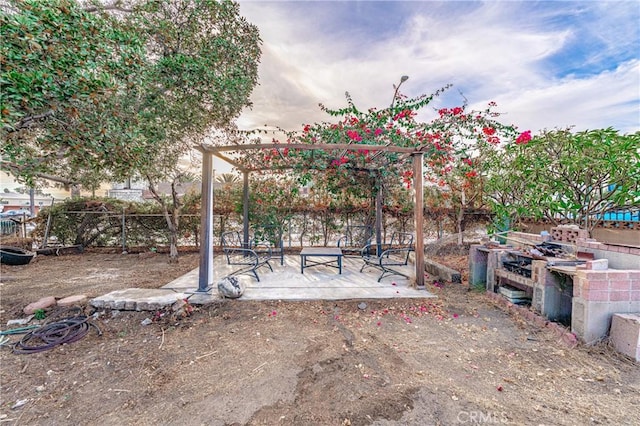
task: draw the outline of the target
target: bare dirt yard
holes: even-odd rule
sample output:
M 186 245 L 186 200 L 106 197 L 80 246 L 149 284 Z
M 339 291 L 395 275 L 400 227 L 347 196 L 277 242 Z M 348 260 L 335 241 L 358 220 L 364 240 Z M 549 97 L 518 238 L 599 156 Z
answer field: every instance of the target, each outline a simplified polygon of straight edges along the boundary
M 569 348 L 547 327 L 538 326 L 494 303 L 485 294 L 470 289 L 464 284 L 429 285 L 428 290 L 438 295 L 438 299 L 367 300 L 257 303 L 233 299 L 194 309 L 189 316 L 179 318 L 159 313 L 85 310 L 94 326 L 81 340 L 35 354 L 14 354 L 9 343 L 0 347 L 0 423 L 10 425 L 441 425 L 470 424 L 555 425 L 640 425 L 640 367 L 602 343 L 597 346 Z M 0 328 L 6 331 L 8 319 L 24 318 L 23 306 L 45 296 L 60 298 L 80 293 L 93 297 L 118 289 L 133 287 L 159 287 L 197 266 L 198 253 L 183 254 L 178 265 L 168 264 L 165 255 L 85 253 L 80 255 L 38 256 L 29 266 L 2 266 Z M 465 271 L 467 257 L 451 255 L 438 260 Z M 48 310 L 46 322 L 70 313 Z M 141 325 L 147 317 L 155 320 L 150 325 Z M 10 344 L 21 338 L 12 334 Z

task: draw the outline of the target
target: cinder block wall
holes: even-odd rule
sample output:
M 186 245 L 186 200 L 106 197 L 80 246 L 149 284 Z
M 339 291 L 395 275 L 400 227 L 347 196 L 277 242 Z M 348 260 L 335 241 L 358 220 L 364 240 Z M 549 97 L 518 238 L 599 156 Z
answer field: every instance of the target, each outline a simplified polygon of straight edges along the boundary
M 582 268 L 578 267 L 572 281 L 572 289 L 568 288 L 568 281 L 558 282 L 560 278 L 547 270 L 545 261 L 533 261 L 533 269 L 534 293 L 532 303 L 533 309 L 552 320 L 570 315 L 572 331 L 577 337 L 587 343 L 593 343 L 605 337 L 609 332 L 612 316 L 616 313 L 640 313 L 640 248 L 603 244 L 588 238 L 586 231 L 573 228 L 559 227 L 552 228 L 551 237 L 554 242 L 562 244 L 573 252 L 593 253 L 596 260 Z M 500 259 L 504 249 L 490 250 L 480 247 L 474 247 L 470 259 L 470 269 L 474 274 L 474 284 L 482 283 L 481 274 L 485 273 L 486 261 L 486 287 L 488 292 L 494 292 L 495 270 L 500 267 Z M 517 232 L 510 232 L 506 237 L 507 243 L 515 247 L 524 246 L 521 241 L 536 244 L 543 242 L 544 238 L 540 235 Z M 566 291 L 572 291 L 570 307 L 568 303 L 571 295 Z M 480 250 L 486 252 L 481 254 L 475 251 Z
M 611 325 L 611 319 L 614 313 L 627 313 L 640 312 L 640 270 L 598 270 L 578 269 L 574 278 L 572 309 L 572 332 L 587 343 L 593 343 L 606 336 Z

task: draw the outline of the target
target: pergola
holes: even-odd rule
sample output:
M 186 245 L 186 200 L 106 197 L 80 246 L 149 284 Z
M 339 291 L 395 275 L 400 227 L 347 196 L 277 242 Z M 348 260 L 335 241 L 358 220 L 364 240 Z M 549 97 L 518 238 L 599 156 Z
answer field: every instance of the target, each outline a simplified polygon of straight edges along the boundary
M 199 267 L 199 279 L 198 292 L 208 292 L 213 284 L 213 218 L 214 196 L 213 182 L 214 178 L 213 165 L 213 155 L 234 166 L 243 173 L 244 182 L 243 211 L 244 215 L 243 222 L 245 239 L 248 235 L 249 190 L 249 172 L 270 169 L 263 164 L 253 164 L 249 161 L 240 161 L 230 157 L 228 153 L 234 153 L 246 156 L 253 152 L 267 150 L 274 150 L 279 153 L 283 149 L 309 151 L 338 152 L 359 151 L 365 148 L 376 156 L 386 153 L 393 153 L 402 155 L 399 161 L 403 162 L 411 159 L 414 179 L 414 204 L 415 244 L 415 288 L 424 288 L 424 283 L 423 188 L 424 147 L 406 147 L 386 145 L 373 145 L 337 143 L 316 143 L 312 144 L 300 143 L 254 143 L 250 144 L 235 144 L 215 146 L 207 145 L 202 145 L 197 148 L 203 154 L 202 169 L 201 233 L 201 243 Z M 376 239 L 379 249 L 381 242 L 382 212 L 382 191 L 379 190 L 376 199 Z

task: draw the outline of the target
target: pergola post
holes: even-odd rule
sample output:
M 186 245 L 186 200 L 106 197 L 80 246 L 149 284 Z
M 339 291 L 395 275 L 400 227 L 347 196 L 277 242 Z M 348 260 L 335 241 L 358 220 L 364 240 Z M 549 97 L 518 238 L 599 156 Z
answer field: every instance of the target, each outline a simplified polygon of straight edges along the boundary
M 375 201 L 375 221 L 376 243 L 376 251 L 378 257 L 382 254 L 382 227 L 383 205 L 383 199 L 382 182 L 381 177 L 378 171 L 376 180 L 377 182 L 377 189 Z
M 213 270 L 213 207 L 214 203 L 213 180 L 213 156 L 211 152 L 203 151 L 202 170 L 201 203 L 201 222 L 200 227 L 201 233 L 200 240 L 201 244 L 199 266 L 199 279 L 198 292 L 207 292 L 212 288 L 214 275 Z
M 413 153 L 414 202 L 414 208 L 415 230 L 416 235 L 415 242 L 415 255 L 416 277 L 415 286 L 419 289 L 425 289 L 424 274 L 424 214 L 423 169 L 423 153 Z
M 244 170 L 243 175 L 243 244 L 245 248 L 249 248 L 249 172 Z

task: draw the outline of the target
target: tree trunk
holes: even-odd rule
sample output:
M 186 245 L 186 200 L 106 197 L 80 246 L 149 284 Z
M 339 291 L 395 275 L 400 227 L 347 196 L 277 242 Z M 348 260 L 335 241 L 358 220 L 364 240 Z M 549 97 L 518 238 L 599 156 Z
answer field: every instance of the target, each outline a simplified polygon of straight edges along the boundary
M 170 246 L 169 259 L 169 263 L 179 263 L 178 240 L 178 223 L 179 217 L 178 212 L 174 211 L 170 213 L 165 207 L 164 209 L 168 227 L 169 231 L 169 240 Z
M 463 225 L 465 205 L 466 203 L 465 194 L 464 190 L 462 191 L 461 192 L 461 203 L 457 218 L 457 225 L 458 239 L 457 243 L 460 247 L 463 243 Z

